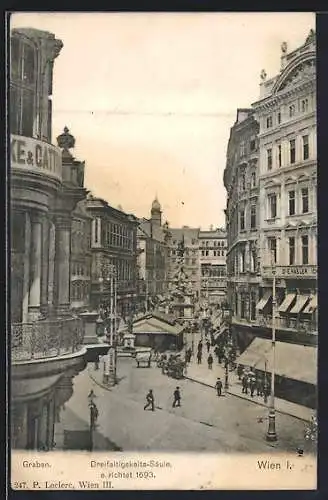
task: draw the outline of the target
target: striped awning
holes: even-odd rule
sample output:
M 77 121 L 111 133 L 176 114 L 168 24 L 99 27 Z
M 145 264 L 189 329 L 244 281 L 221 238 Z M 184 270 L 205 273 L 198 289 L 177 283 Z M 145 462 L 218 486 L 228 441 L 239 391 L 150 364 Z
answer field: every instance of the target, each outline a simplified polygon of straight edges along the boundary
M 292 303 L 296 296 L 295 294 L 287 294 L 281 305 L 278 307 L 279 312 L 287 312 L 290 307 L 291 307 Z
M 317 301 L 317 294 L 315 294 L 310 300 L 309 302 L 303 310 L 302 313 L 305 314 L 313 314 L 316 310 L 318 306 Z
M 290 311 L 291 314 L 299 314 L 305 306 L 309 300 L 310 297 L 306 295 L 297 295 L 295 304 L 291 310 Z
M 256 309 L 259 310 L 263 310 L 263 309 L 269 301 L 272 296 L 271 292 L 267 291 L 264 295 L 260 300 L 256 306 Z

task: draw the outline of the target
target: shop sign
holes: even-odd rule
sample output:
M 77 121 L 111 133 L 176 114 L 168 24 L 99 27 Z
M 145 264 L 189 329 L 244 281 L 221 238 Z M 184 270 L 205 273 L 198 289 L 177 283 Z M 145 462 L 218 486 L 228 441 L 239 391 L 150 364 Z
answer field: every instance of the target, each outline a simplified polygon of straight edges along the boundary
M 11 161 L 11 168 L 34 172 L 59 179 L 60 181 L 62 177 L 62 155 L 60 149 L 48 143 L 28 137 L 11 135 L 10 151 Z
M 264 277 L 268 276 L 272 277 L 275 270 L 275 275 L 280 278 L 315 278 L 317 275 L 317 266 L 311 265 L 292 265 L 288 266 L 265 267 L 263 269 L 263 275 Z

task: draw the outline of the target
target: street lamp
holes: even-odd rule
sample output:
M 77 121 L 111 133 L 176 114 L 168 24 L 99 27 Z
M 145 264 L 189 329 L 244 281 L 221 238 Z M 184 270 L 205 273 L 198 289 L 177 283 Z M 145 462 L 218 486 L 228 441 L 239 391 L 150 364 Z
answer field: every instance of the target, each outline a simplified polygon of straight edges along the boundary
M 275 347 L 276 313 L 276 279 L 275 256 L 273 251 L 272 253 L 272 269 L 273 279 L 272 302 L 272 361 L 271 384 L 270 405 L 268 419 L 268 428 L 266 436 L 266 440 L 271 442 L 277 440 L 276 428 L 275 409 Z
M 88 395 L 88 398 L 90 414 L 90 425 L 89 429 L 90 445 L 90 451 L 94 450 L 93 449 L 93 434 L 98 416 L 98 409 L 95 403 L 94 404 L 94 399 L 97 397 L 92 389 Z

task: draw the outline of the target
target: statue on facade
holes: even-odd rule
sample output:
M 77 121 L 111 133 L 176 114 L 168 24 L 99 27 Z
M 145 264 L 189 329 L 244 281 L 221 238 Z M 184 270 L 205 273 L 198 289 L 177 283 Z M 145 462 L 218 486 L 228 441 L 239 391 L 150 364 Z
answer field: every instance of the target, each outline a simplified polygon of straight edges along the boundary
M 261 80 L 264 82 L 265 81 L 267 77 L 267 73 L 266 73 L 265 69 L 262 69 L 261 73 L 260 74 Z
M 287 52 L 288 46 L 286 41 L 283 41 L 281 45 L 281 49 L 282 53 L 286 54 L 285 53 Z

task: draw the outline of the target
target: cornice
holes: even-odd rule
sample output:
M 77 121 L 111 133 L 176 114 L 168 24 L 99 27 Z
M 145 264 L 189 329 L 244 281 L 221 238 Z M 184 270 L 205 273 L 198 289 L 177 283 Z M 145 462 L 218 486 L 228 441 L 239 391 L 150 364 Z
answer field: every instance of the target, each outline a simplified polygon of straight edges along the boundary
M 316 85 L 316 81 L 315 78 L 301 82 L 293 87 L 288 88 L 281 93 L 273 94 L 253 104 L 256 113 L 267 110 L 271 109 L 283 101 L 287 100 L 290 97 L 299 94 L 303 91 L 311 88 L 312 86 L 315 90 Z

